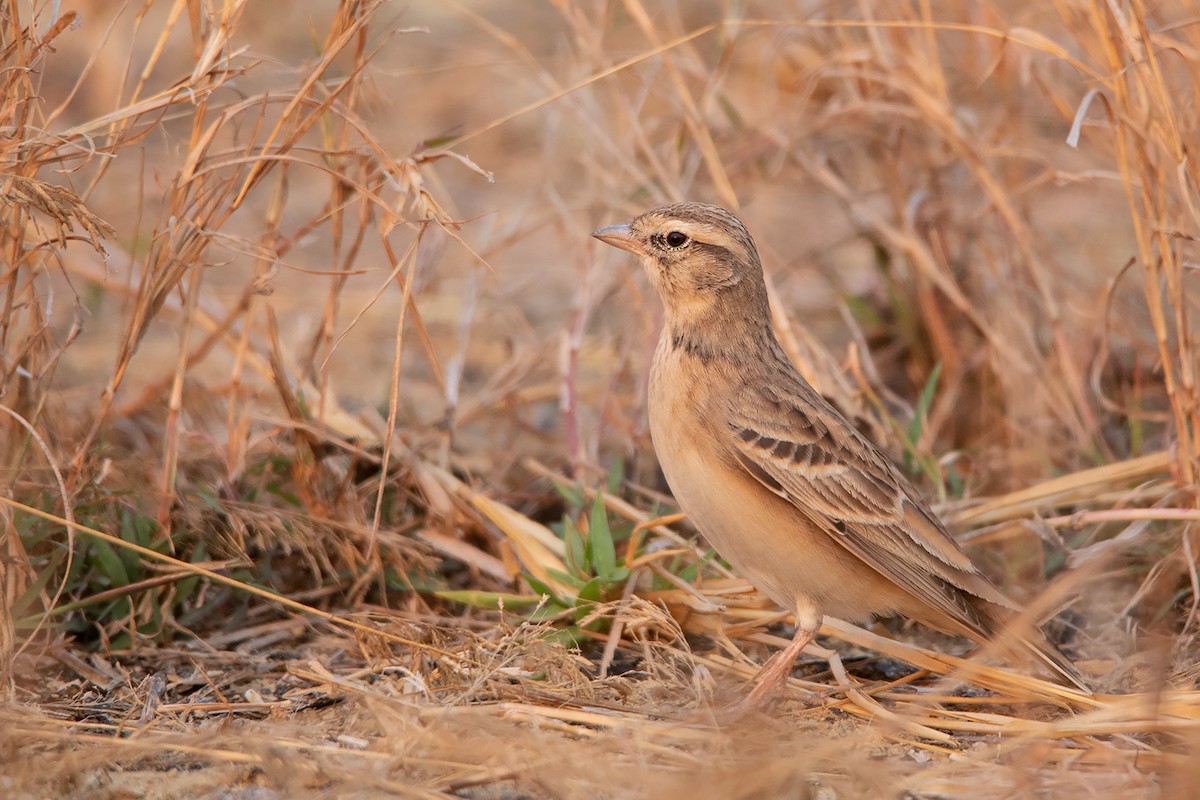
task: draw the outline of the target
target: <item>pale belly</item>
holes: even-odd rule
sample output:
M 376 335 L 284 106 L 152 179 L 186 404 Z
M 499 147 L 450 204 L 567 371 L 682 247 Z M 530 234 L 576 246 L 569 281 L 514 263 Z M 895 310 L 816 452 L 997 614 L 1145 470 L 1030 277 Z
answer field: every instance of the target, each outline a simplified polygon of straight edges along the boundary
M 692 523 L 733 569 L 783 608 L 830 615 L 852 621 L 862 621 L 876 614 L 889 614 L 908 602 L 905 594 L 821 530 L 813 528 L 791 504 L 765 488 L 739 466 L 726 463 L 714 441 L 721 431 L 705 428 L 709 425 L 702 397 L 684 397 L 669 391 L 654 391 L 650 405 L 651 433 L 658 459 L 675 498 Z M 655 380 L 670 380 L 669 375 L 657 374 Z

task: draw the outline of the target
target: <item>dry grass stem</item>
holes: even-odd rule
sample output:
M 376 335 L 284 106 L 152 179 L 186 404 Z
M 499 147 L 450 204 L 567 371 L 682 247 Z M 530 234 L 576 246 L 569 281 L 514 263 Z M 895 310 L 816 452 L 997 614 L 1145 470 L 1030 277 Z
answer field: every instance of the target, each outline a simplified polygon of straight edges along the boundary
M 387 3 L 349 0 L 321 9 L 246 2 L 85 3 L 77 10 L 41 0 L 0 9 L 0 262 L 0 742 L 3 797 L 185 797 L 249 792 L 292 797 L 1189 797 L 1200 740 L 1200 552 L 1198 332 L 1200 5 L 1181 2 L 827 2 L 798 10 L 765 3 Z M 734 720 L 725 713 L 763 662 L 791 636 L 790 619 L 727 567 L 680 515 L 659 473 L 646 426 L 645 387 L 662 312 L 628 259 L 592 248 L 586 233 L 663 201 L 688 198 L 736 208 L 762 247 L 776 332 L 803 374 L 927 490 L 985 572 L 1028 607 L 1096 685 L 1091 697 L 1060 686 L 1009 655 L 889 619 L 864 627 L 829 619 L 774 707 Z

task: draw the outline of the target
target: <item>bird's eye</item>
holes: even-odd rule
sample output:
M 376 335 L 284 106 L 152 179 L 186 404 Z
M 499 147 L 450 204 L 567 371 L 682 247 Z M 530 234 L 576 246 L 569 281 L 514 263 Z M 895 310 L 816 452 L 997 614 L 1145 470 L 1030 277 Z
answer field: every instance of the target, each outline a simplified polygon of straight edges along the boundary
M 675 248 L 683 247 L 688 241 L 688 236 L 680 231 L 671 231 L 666 235 L 665 240 L 668 246 Z

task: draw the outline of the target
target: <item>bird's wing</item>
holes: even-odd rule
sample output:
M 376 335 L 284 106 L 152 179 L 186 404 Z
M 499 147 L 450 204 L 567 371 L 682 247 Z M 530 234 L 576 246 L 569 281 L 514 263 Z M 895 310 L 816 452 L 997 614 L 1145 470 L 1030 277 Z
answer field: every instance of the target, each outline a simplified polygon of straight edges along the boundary
M 981 575 L 888 459 L 808 386 L 774 387 L 744 394 L 729 420 L 729 440 L 735 460 L 766 487 L 791 503 L 798 511 L 876 571 L 982 638 L 994 634 L 989 617 L 975 598 L 1010 609 L 1013 605 Z
M 933 609 L 975 639 L 990 640 L 1007 630 L 1016 615 L 1014 607 L 976 568 L 891 462 L 822 398 L 798 378 L 789 391 L 772 388 L 744 394 L 728 422 L 733 459 L 765 487 L 791 503 L 806 518 L 871 567 Z M 1087 695 L 1092 690 L 1073 664 L 1038 628 L 1015 631 L 1018 641 L 1049 668 Z M 921 620 L 942 628 L 935 618 Z

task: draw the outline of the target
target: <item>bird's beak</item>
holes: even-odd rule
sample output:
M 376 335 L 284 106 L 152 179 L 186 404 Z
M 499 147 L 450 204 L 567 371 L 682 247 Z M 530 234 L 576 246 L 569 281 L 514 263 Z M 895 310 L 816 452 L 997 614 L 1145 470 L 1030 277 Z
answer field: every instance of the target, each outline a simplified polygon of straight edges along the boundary
M 645 251 L 635 237 L 630 225 L 625 224 L 604 227 L 593 232 L 592 236 L 610 245 L 638 255 L 644 255 Z

